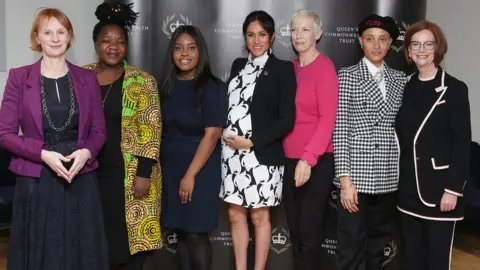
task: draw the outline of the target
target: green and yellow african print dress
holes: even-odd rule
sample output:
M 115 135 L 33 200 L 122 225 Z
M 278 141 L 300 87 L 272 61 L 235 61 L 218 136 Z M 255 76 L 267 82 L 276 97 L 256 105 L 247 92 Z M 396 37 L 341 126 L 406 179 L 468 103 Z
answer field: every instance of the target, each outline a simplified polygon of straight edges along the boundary
M 159 162 L 154 162 L 150 179 L 150 193 L 142 199 L 135 199 L 131 194 L 133 187 L 133 180 L 137 173 L 139 159 L 145 159 L 158 161 L 161 135 L 160 104 L 156 81 L 150 74 L 125 64 L 123 76 L 111 85 L 102 86 L 102 95 L 105 99 L 104 104 L 104 109 L 107 125 L 107 141 L 99 156 L 100 167 L 98 171 L 99 184 L 105 219 L 107 236 L 109 240 L 109 247 L 111 263 L 123 263 L 129 256 L 139 252 L 158 249 L 162 247 L 160 224 L 160 198 L 162 186 L 160 167 Z M 84 67 L 93 70 L 97 69 L 97 64 L 91 64 Z

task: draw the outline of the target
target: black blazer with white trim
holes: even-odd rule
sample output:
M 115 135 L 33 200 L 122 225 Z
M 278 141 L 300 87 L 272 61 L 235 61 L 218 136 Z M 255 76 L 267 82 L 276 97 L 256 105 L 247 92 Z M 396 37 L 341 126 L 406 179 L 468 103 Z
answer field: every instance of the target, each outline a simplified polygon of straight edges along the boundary
M 400 172 L 399 197 L 398 206 L 401 211 L 421 218 L 437 220 L 458 220 L 463 218 L 463 212 L 465 204 L 464 191 L 470 176 L 470 155 L 471 133 L 470 110 L 468 94 L 468 89 L 465 83 L 453 77 L 440 68 L 436 77 L 441 76 L 440 83 L 434 90 L 436 94 L 431 95 L 432 100 L 421 100 L 430 104 L 426 116 L 422 114 L 422 119 L 418 119 L 419 126 L 412 141 L 407 146 L 404 140 L 400 140 L 401 153 L 408 152 L 411 157 L 402 157 L 400 165 Z M 396 125 L 397 132 L 400 134 L 405 126 L 400 124 L 404 117 L 415 117 L 410 113 L 405 113 L 404 105 L 416 97 L 414 93 L 424 89 L 411 89 L 409 81 L 406 86 L 401 107 L 397 116 Z M 447 212 L 440 212 L 440 204 L 444 191 L 458 196 L 457 205 L 453 211 Z M 412 179 L 402 179 L 403 172 L 412 172 Z M 415 184 L 403 184 L 402 181 L 411 182 Z M 402 194 L 415 194 L 415 196 L 403 195 Z M 417 72 L 411 76 L 418 76 Z

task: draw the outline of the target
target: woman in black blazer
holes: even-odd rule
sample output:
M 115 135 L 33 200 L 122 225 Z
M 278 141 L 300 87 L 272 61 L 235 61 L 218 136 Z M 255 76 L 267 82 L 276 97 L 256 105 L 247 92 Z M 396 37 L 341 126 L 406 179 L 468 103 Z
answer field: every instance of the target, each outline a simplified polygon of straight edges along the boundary
M 284 172 L 285 157 L 282 144 L 283 137 L 292 130 L 295 118 L 295 103 L 296 82 L 293 64 L 276 58 L 270 49 L 275 37 L 273 17 L 263 11 L 255 11 L 248 15 L 242 27 L 249 57 L 236 59 L 233 63 L 228 84 L 228 92 L 229 104 L 227 124 L 223 132 L 222 153 L 222 176 L 223 180 L 220 197 L 229 204 L 229 215 L 237 270 L 247 270 L 247 248 L 249 240 L 249 234 L 247 222 L 247 212 L 249 211 L 255 230 L 255 269 L 264 269 L 270 249 L 271 231 L 269 208 L 280 204 L 282 192 L 282 183 Z
M 414 62 L 419 72 L 411 75 L 405 89 L 402 105 L 397 116 L 396 127 L 401 152 L 400 163 L 400 179 L 398 193 L 398 208 L 401 212 L 403 258 L 402 261 L 403 269 L 414 270 L 445 270 L 450 268 L 452 245 L 456 221 L 463 219 L 465 200 L 463 196 L 466 183 L 469 177 L 471 130 L 468 88 L 464 83 L 448 74 L 439 66 L 447 50 L 447 42 L 439 27 L 429 21 L 421 21 L 411 26 L 405 35 L 406 55 L 409 62 Z

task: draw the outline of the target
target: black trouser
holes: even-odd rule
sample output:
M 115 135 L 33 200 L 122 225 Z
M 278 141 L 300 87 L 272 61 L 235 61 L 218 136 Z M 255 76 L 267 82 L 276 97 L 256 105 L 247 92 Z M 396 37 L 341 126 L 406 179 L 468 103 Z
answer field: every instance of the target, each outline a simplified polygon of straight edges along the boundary
M 396 192 L 378 195 L 369 195 L 358 193 L 358 205 L 359 211 L 355 213 L 350 213 L 341 205 L 340 198 L 337 200 L 338 210 L 337 235 L 338 239 L 337 252 L 337 270 L 377 270 L 382 269 L 382 263 L 384 259 L 384 249 L 391 237 L 393 231 L 395 214 L 397 213 L 396 206 Z
M 147 251 L 145 252 L 140 252 L 133 255 L 132 255 L 127 263 L 117 265 L 113 265 L 109 268 L 112 270 L 143 270 L 145 261 L 153 252 L 151 251 Z
M 283 185 L 284 206 L 286 210 L 287 220 L 290 231 L 290 238 L 292 243 L 294 259 L 294 270 L 300 270 L 321 269 L 320 255 L 322 241 L 322 226 L 324 213 L 330 192 L 334 176 L 333 161 L 333 154 L 327 153 L 320 157 L 316 166 L 312 167 L 310 179 L 302 187 L 295 187 L 294 174 L 298 159 L 289 159 L 287 163 Z
M 179 237 L 178 240 L 178 253 L 179 270 L 211 270 L 212 260 L 212 253 L 211 246 L 208 233 L 192 233 L 181 230 L 175 229 L 176 232 Z
M 452 246 L 455 226 L 455 221 L 437 221 L 422 219 L 401 212 L 401 223 L 402 239 L 401 244 L 402 254 L 401 261 L 402 269 L 409 270 L 449 270 L 451 263 Z

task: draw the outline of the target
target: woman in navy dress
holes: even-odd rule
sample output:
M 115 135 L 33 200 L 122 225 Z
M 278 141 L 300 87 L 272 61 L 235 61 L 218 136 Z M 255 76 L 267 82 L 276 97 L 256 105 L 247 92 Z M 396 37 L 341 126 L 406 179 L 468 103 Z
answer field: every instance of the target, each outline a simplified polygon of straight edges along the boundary
M 179 248 L 181 269 L 204 270 L 211 270 L 211 249 L 208 233 L 216 229 L 218 214 L 218 194 L 221 182 L 220 151 L 219 141 L 225 121 L 227 107 L 225 93 L 222 83 L 211 74 L 208 53 L 205 40 L 197 27 L 189 26 L 181 26 L 174 32 L 168 48 L 167 64 L 163 83 L 160 89 L 162 98 L 163 138 L 161 150 L 161 161 L 164 180 L 162 211 L 162 223 L 165 228 L 173 230 L 177 233 L 180 245 L 186 245 L 186 249 Z M 184 250 L 188 250 L 188 254 L 181 254 Z

